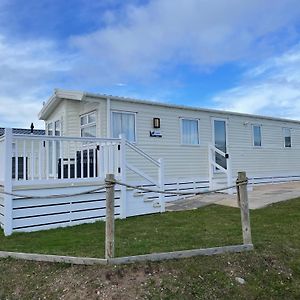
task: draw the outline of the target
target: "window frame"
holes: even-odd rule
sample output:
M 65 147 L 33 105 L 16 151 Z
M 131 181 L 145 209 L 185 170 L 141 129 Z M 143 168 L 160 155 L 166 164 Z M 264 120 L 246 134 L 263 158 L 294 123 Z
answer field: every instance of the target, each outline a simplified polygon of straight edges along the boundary
M 262 124 L 252 124 L 252 145 L 253 147 L 258 149 L 263 147 L 262 126 Z M 254 127 L 259 127 L 260 129 L 260 145 L 255 145 L 255 138 L 254 131 Z
M 283 127 L 282 129 L 283 141 L 283 145 L 284 149 L 291 149 L 292 147 L 292 132 L 291 128 L 287 127 Z M 289 134 L 290 140 L 290 144 L 289 148 L 288 146 L 286 146 L 285 136 L 286 138 L 285 131 L 285 130 L 289 130 L 290 136 Z
M 47 121 L 45 125 L 46 129 L 46 135 L 49 136 L 62 136 L 62 118 L 58 118 L 48 122 Z M 48 151 L 51 151 L 51 155 L 49 155 L 48 160 L 49 176 L 55 176 L 54 172 L 55 166 L 55 161 L 59 157 L 61 150 L 57 151 L 57 148 L 56 149 L 56 157 L 54 161 L 53 159 L 54 147 L 57 147 L 57 145 L 61 145 L 59 143 L 59 141 L 48 141 Z M 59 124 L 58 129 L 59 135 L 56 135 L 56 124 Z M 49 134 L 49 127 L 51 127 L 51 134 Z
M 80 133 L 80 137 L 85 137 L 83 136 L 82 135 L 82 129 L 88 128 L 95 127 L 95 137 L 97 137 L 97 112 L 98 111 L 95 110 L 79 115 Z M 90 123 L 88 122 L 90 114 L 91 115 L 94 114 L 95 116 L 95 121 Z M 87 122 L 86 124 L 82 124 L 81 120 L 85 117 L 87 117 Z M 93 138 L 92 136 L 91 138 Z
M 201 143 L 200 138 L 200 120 L 199 118 L 185 117 L 181 117 L 179 118 L 180 126 L 180 145 L 185 146 L 199 147 Z M 184 143 L 183 140 L 183 120 L 196 121 L 197 121 L 197 125 L 198 135 L 197 134 L 198 139 L 198 143 L 196 144 L 192 144 Z
M 111 134 L 112 138 L 120 138 L 118 137 L 114 137 L 113 134 L 113 115 L 114 113 L 129 114 L 134 116 L 134 141 L 129 141 L 128 139 L 128 142 L 135 144 L 137 144 L 137 112 L 128 111 L 118 110 L 111 110 Z
M 53 135 L 56 136 L 61 136 L 62 134 L 62 129 L 61 120 L 57 120 L 53 122 Z M 58 132 L 59 134 L 57 135 L 56 133 Z M 57 125 L 58 123 L 58 127 Z

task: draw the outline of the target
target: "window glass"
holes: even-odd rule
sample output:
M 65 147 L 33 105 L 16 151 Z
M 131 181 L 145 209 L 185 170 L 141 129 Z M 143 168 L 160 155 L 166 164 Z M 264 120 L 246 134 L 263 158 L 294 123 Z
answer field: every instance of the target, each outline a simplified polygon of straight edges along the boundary
M 81 129 L 81 137 L 96 137 L 96 125 L 92 126 L 90 126 L 82 128 Z
M 135 132 L 135 115 L 136 114 L 132 113 L 113 112 L 112 115 L 112 130 L 113 136 L 114 138 L 118 138 L 120 134 L 124 134 L 126 139 L 131 142 L 135 142 L 136 141 Z
M 291 139 L 291 129 L 289 128 L 284 128 L 284 147 L 287 148 L 291 148 L 292 144 Z
M 60 136 L 61 134 L 61 124 L 59 120 L 54 123 L 55 131 L 55 136 Z
M 88 115 L 88 119 L 87 122 L 90 123 L 95 123 L 96 121 L 96 117 L 95 113 L 92 113 Z
M 80 117 L 81 129 L 81 137 L 96 137 L 96 113 L 94 112 L 87 114 Z
M 81 116 L 81 125 L 86 125 L 87 123 L 87 115 L 83 115 L 85 116 Z
M 199 144 L 199 131 L 198 120 L 188 119 L 181 119 L 182 135 L 181 140 L 182 138 L 182 144 L 195 145 Z
M 47 128 L 47 134 L 49 135 L 53 135 L 53 123 L 51 122 L 52 123 L 48 123 Z
M 253 125 L 253 145 L 256 147 L 261 147 L 262 145 L 261 130 L 261 126 L 257 125 Z

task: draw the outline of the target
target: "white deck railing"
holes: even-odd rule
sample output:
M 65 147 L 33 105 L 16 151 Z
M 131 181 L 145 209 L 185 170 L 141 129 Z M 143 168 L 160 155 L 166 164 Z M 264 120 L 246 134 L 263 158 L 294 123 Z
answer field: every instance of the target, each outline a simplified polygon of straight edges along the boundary
M 71 192 L 85 190 L 88 186 L 101 186 L 104 181 L 106 174 L 114 174 L 117 180 L 127 183 L 126 177 L 127 169 L 131 169 L 137 174 L 154 182 L 157 187 L 164 190 L 163 161 L 152 158 L 137 147 L 126 142 L 125 137 L 115 138 L 88 138 L 13 134 L 12 129 L 8 128 L 0 139 L 0 180 L 5 192 L 2 205 L 4 213 L 2 221 L 5 235 L 10 235 L 12 231 L 25 226 L 29 226 L 25 221 L 17 224 L 14 220 L 14 200 L 22 201 L 13 197 L 12 193 L 33 195 L 37 194 L 43 197 L 42 201 L 48 201 L 47 195 L 58 194 L 63 190 Z M 130 209 L 128 198 L 133 193 L 123 186 L 119 186 L 120 193 L 118 197 L 118 213 L 121 218 L 127 217 Z M 134 157 L 130 157 L 134 165 L 136 160 L 144 170 L 144 161 L 139 160 L 143 158 L 151 163 L 157 170 L 157 180 L 151 179 L 147 170 L 143 172 L 135 166 L 128 164 L 126 154 L 128 147 L 134 152 Z M 73 212 L 74 206 L 70 211 L 78 220 L 93 219 L 101 217 L 98 210 L 88 211 L 87 203 L 79 205 L 84 206 L 84 211 Z M 49 217 L 34 218 L 30 224 L 36 226 L 44 226 Z M 59 214 L 59 217 L 53 217 L 50 222 L 65 222 L 66 219 Z M 160 195 L 160 210 L 164 212 L 164 196 Z M 25 199 L 24 207 L 32 204 L 26 200 Z M 60 203 L 58 198 L 54 198 L 53 203 Z M 143 204 L 136 204 L 145 210 Z M 153 205 L 150 211 L 156 211 Z M 105 214 L 102 207 L 101 213 Z M 59 207 L 65 210 L 64 206 Z M 73 222 L 76 219 L 69 219 Z
M 4 170 L 3 165 L 4 167 L 5 151 L 5 142 L 4 144 L 5 137 L 3 136 L 1 137 L 0 138 L 0 184 L 4 185 L 3 184 L 4 180 Z
M 118 175 L 121 171 L 121 150 L 120 152 L 121 139 L 88 138 L 32 135 L 12 134 L 12 130 L 6 130 L 6 134 L 0 140 L 0 160 L 11 161 L 11 176 L 13 185 L 21 185 L 26 184 L 59 182 L 78 181 L 85 181 L 104 180 L 106 173 L 112 173 Z M 4 180 L 4 168 L 1 168 L 0 179 Z M 5 149 L 9 149 L 5 153 Z M 2 167 L 5 164 L 1 163 Z

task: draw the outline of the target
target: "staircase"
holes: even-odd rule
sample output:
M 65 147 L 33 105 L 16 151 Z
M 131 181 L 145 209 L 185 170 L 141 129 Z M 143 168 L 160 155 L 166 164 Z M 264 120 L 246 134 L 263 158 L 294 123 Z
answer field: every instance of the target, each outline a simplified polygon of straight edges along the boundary
M 218 189 L 224 187 L 226 187 L 228 183 L 228 180 L 226 174 L 222 173 L 214 173 L 212 179 L 210 183 L 210 188 L 213 189 Z M 224 193 L 223 192 L 223 191 L 220 192 Z
M 131 188 L 126 188 L 126 216 L 130 216 L 163 212 L 165 211 L 165 203 L 164 194 L 153 192 L 149 192 Z M 130 164 L 125 158 L 126 163 L 124 167 L 132 172 L 138 176 L 142 180 L 144 188 L 149 188 L 153 190 L 164 190 L 164 166 L 162 158 L 157 160 L 150 156 L 142 150 L 135 145 L 127 141 L 126 141 L 124 146 L 134 152 L 137 158 L 143 159 L 149 163 L 157 169 L 157 174 L 156 179 L 150 176 L 131 162 Z M 123 171 L 124 177 L 122 178 L 123 182 L 126 182 L 126 173 Z
M 143 215 L 144 214 L 158 213 L 161 212 L 161 208 L 162 206 L 160 202 L 160 198 L 158 194 L 157 193 L 143 192 L 145 191 L 136 190 L 131 188 L 127 188 L 126 192 L 127 200 L 126 206 L 127 216 Z

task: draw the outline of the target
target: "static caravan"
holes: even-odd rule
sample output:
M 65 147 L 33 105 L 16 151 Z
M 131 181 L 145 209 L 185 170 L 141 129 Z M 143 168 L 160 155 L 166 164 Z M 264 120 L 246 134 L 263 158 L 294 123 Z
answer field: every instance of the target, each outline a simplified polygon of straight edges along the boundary
M 224 184 L 232 183 L 238 171 L 242 170 L 246 171 L 252 183 L 261 183 L 300 179 L 300 121 L 214 110 L 168 104 L 90 93 L 56 90 L 54 94 L 43 107 L 39 115 L 40 119 L 45 120 L 46 128 L 51 135 L 56 124 L 60 124 L 60 134 L 64 136 L 87 137 L 118 138 L 121 134 L 125 135 L 126 140 L 134 146 L 155 159 L 164 159 L 164 180 L 166 185 L 188 185 L 190 189 L 192 184 L 201 187 L 214 187 Z M 154 172 L 143 160 L 128 153 L 127 160 L 145 173 L 154 176 Z M 136 181 L 140 180 L 133 174 L 128 174 L 127 178 Z
M 0 226 L 4 228 L 4 233 L 8 235 L 15 231 L 31 231 L 80 224 L 105 218 L 105 191 L 103 185 L 106 174 L 113 173 L 118 181 L 135 186 L 140 185 L 155 190 L 191 192 L 233 185 L 238 171 L 246 171 L 251 185 L 296 180 L 300 180 L 300 121 L 183 106 L 105 95 L 63 90 L 56 90 L 43 106 L 38 117 L 45 122 L 45 135 L 29 134 L 21 134 L 5 128 L 5 134 L 0 137 L 0 191 L 4 190 L 7 194 L 0 197 Z M 178 196 L 171 194 L 164 195 L 156 192 L 148 192 L 117 185 L 115 196 L 115 216 L 121 218 L 132 216 L 165 211 L 165 202 L 176 200 Z M 12 176 L 21 172 L 22 176 Z

